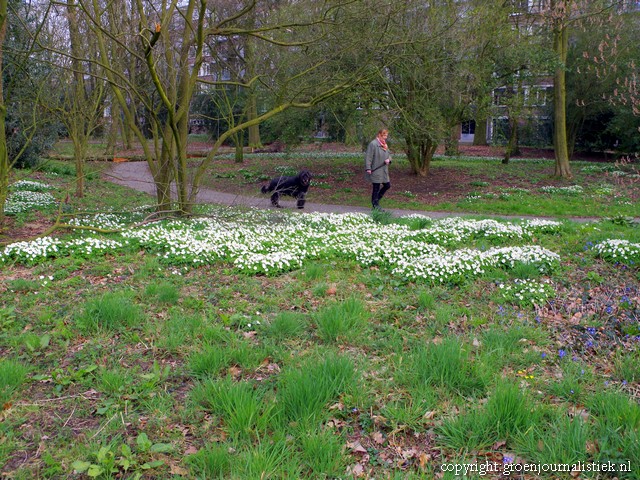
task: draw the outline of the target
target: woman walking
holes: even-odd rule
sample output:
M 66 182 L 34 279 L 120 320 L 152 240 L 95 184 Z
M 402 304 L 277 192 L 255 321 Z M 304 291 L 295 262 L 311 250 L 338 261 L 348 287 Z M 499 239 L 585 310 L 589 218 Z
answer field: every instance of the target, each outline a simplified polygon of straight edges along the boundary
M 370 142 L 366 151 L 365 162 L 366 177 L 368 181 L 372 183 L 372 194 L 371 199 L 373 209 L 380 209 L 379 202 L 391 186 L 388 167 L 391 161 L 390 153 L 386 141 L 388 134 L 388 129 L 381 129 L 378 133 L 375 139 Z

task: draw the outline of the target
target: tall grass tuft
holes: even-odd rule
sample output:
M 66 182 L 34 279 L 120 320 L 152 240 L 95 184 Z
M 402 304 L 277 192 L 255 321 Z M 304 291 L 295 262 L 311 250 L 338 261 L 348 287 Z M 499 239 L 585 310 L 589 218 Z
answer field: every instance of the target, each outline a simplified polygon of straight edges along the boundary
M 285 311 L 278 313 L 265 329 L 265 333 L 269 336 L 274 338 L 281 339 L 296 337 L 302 334 L 306 327 L 306 319 L 303 313 Z
M 316 280 L 320 280 L 318 279 L 325 278 L 327 271 L 327 266 L 317 263 L 311 263 L 306 265 L 303 272 L 306 279 L 311 281 Z
M 356 380 L 356 373 L 352 361 L 346 357 L 330 354 L 321 362 L 310 360 L 298 369 L 292 369 L 282 372 L 278 387 L 277 398 L 284 419 L 289 422 L 304 422 L 317 420 L 323 416 L 328 402 L 337 400 L 340 394 L 354 387 Z
M 219 479 L 229 478 L 232 460 L 229 451 L 229 447 L 223 444 L 208 444 L 196 453 L 187 458 L 187 462 L 196 478 Z
M 181 311 L 172 309 L 170 316 L 161 326 L 159 334 L 157 335 L 156 344 L 159 347 L 171 352 L 176 352 L 187 347 L 195 342 L 199 333 L 203 330 L 203 324 L 204 320 L 201 315 L 188 315 Z
M 343 452 L 343 441 L 339 436 L 328 430 L 324 430 L 317 432 L 304 433 L 299 437 L 300 453 L 300 458 L 303 468 L 309 472 L 311 478 L 338 478 L 344 473 L 345 465 L 345 458 Z
M 482 359 L 496 369 L 501 369 L 508 364 L 525 367 L 540 361 L 540 354 L 536 351 L 532 349 L 526 349 L 522 347 L 533 341 L 537 346 L 547 342 L 540 330 L 531 327 L 519 325 L 504 328 L 500 326 L 494 325 L 483 332 L 481 337 L 482 351 Z
M 388 420 L 394 430 L 398 429 L 409 428 L 415 431 L 419 431 L 424 428 L 426 413 L 435 409 L 437 405 L 437 395 L 429 385 L 423 385 L 419 387 L 411 389 L 399 399 L 389 401 L 382 407 L 381 412 L 382 416 Z
M 192 400 L 211 412 L 222 417 L 226 433 L 233 439 L 248 440 L 256 438 L 264 433 L 273 417 L 271 413 L 273 409 L 273 403 L 265 401 L 263 393 L 255 388 L 251 383 L 243 381 L 237 382 L 228 376 L 222 380 L 212 379 L 206 380 L 192 390 Z
M 237 463 L 237 468 L 232 468 L 232 472 L 237 474 L 230 478 L 246 479 L 292 478 L 300 478 L 300 471 L 294 466 L 291 470 L 287 472 L 287 461 L 291 456 L 291 448 L 284 439 L 263 440 L 252 446 L 238 456 L 233 466 Z
M 85 303 L 80 314 L 76 318 L 76 322 L 79 329 L 86 333 L 97 333 L 112 332 L 116 331 L 139 324 L 143 317 L 142 313 L 139 307 L 133 303 L 125 292 L 108 292 L 97 298 L 89 300 Z
M 177 286 L 171 283 L 164 281 L 165 282 L 152 283 L 147 286 L 145 290 L 145 296 L 157 301 L 162 304 L 173 305 L 177 303 L 180 298 L 180 292 Z
M 348 340 L 353 340 L 360 336 L 366 327 L 369 314 L 364 305 L 360 300 L 352 297 L 342 302 L 331 305 L 318 312 L 315 317 L 317 328 L 318 336 L 326 342 L 335 342 L 341 339 Z
M 485 448 L 499 441 L 512 439 L 536 424 L 539 415 L 532 406 L 531 400 L 515 385 L 502 381 L 497 385 L 484 406 L 480 408 L 476 408 L 464 414 L 445 420 L 438 430 L 445 446 L 459 450 L 466 449 L 471 450 Z
M 121 395 L 129 389 L 135 384 L 135 380 L 129 370 L 125 370 L 121 368 L 116 368 L 114 369 L 103 369 L 98 375 L 98 389 L 107 394 L 116 396 Z
M 427 290 L 421 290 L 418 294 L 417 301 L 419 309 L 430 311 L 435 309 L 436 305 L 436 297 L 431 291 Z
M 446 338 L 439 344 L 419 344 L 398 367 L 397 379 L 403 385 L 413 388 L 425 384 L 446 389 L 448 391 L 464 396 L 474 396 L 484 393 L 489 372 L 484 371 L 471 360 L 466 350 L 456 338 Z
M 595 460 L 599 462 L 615 461 L 620 462 L 630 461 L 634 464 L 640 456 L 640 406 L 628 396 L 622 392 L 605 390 L 595 393 L 587 400 L 586 404 L 589 411 L 595 418 L 595 422 L 593 430 L 593 436 L 596 440 L 599 448 Z
M 8 359 L 4 360 L 0 360 L 0 407 L 10 401 L 13 396 L 24 382 L 25 382 L 28 371 L 27 367 L 17 362 Z
M 559 413 L 556 418 L 549 424 L 539 423 L 522 434 L 515 439 L 517 451 L 521 453 L 528 461 L 544 463 L 561 464 L 567 464 L 571 465 L 580 461 L 584 462 L 588 459 L 587 448 L 587 442 L 590 437 L 590 426 L 579 416 L 573 418 Z
M 217 346 L 205 345 L 202 350 L 192 353 L 189 359 L 189 370 L 197 377 L 217 376 L 223 368 L 227 366 L 229 362 L 229 356 L 227 350 Z

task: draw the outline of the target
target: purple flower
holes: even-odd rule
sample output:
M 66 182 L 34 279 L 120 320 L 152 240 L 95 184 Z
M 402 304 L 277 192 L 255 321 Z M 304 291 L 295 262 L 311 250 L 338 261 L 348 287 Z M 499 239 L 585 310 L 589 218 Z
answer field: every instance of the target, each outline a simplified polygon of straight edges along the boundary
M 593 347 L 593 342 L 590 340 L 589 339 L 586 343 L 586 347 L 589 348 Z
M 564 349 L 560 349 L 558 352 L 558 354 L 560 358 L 564 358 L 566 355 L 566 351 Z
M 543 352 L 542 354 L 541 352 L 541 358 L 544 358 L 542 359 L 546 358 L 547 354 Z
M 613 310 L 611 306 L 607 306 L 605 310 L 606 313 L 608 314 L 612 313 Z
M 514 459 L 515 458 L 511 457 L 505 455 L 504 457 L 503 455 L 503 462 L 504 464 L 508 464 L 513 463 Z

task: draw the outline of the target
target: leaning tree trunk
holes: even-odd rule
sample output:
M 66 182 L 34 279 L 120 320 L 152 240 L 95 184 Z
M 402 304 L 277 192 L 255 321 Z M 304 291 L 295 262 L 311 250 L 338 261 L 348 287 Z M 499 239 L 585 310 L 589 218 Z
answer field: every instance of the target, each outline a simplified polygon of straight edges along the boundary
M 556 27 L 553 32 L 554 38 L 554 50 L 558 56 L 560 64 L 555 72 L 554 79 L 554 132 L 553 136 L 555 155 L 555 176 L 571 179 L 572 175 L 569 163 L 569 156 L 567 135 L 566 112 L 566 66 L 568 47 L 568 31 L 566 26 L 562 25 Z

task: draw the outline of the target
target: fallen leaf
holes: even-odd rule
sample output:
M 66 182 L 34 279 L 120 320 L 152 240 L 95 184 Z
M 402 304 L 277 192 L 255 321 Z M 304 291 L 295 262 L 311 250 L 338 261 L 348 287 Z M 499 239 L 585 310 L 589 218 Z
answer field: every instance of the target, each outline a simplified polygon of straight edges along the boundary
M 586 452 L 592 455 L 593 455 L 599 452 L 599 449 L 597 443 L 595 442 L 588 441 L 586 444 Z
M 501 440 L 494 443 L 492 447 L 493 450 L 498 450 L 506 445 L 506 441 Z
M 178 475 L 185 476 L 189 474 L 189 470 L 186 469 L 178 465 L 172 465 L 174 464 L 170 465 L 170 473 L 174 475 Z
M 356 464 L 347 468 L 347 473 L 348 473 L 355 477 L 360 477 L 364 476 L 364 467 L 360 464 Z
M 432 457 L 428 454 L 424 452 L 420 454 L 419 459 L 419 463 L 421 470 L 425 470 L 428 464 Z
M 375 443 L 382 445 L 385 441 L 385 439 L 382 433 L 380 432 L 374 432 L 371 436 Z
M 360 453 L 367 453 L 367 450 L 363 447 L 359 441 L 354 441 L 356 442 L 347 442 L 347 447 L 351 449 L 353 452 Z

